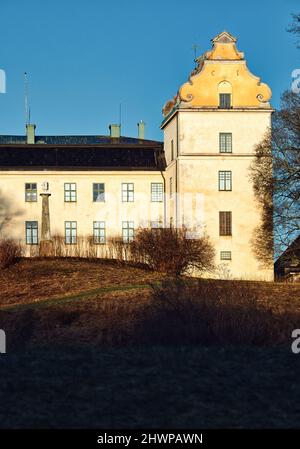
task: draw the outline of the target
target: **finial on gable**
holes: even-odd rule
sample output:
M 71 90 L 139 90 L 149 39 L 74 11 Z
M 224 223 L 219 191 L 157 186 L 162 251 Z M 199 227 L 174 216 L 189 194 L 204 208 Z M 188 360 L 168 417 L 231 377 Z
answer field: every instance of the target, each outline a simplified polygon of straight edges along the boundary
M 219 34 L 212 39 L 210 40 L 214 43 L 218 42 L 221 43 L 234 43 L 238 40 L 228 32 L 224 30 L 224 31 Z

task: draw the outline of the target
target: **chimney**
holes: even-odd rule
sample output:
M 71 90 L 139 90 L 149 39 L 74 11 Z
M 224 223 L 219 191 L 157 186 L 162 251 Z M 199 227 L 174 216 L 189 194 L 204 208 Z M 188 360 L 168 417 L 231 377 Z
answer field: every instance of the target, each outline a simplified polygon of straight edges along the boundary
M 32 124 L 28 124 L 27 123 L 26 128 L 27 144 L 34 144 L 35 142 L 35 131 L 36 125 Z
M 121 132 L 121 125 L 119 124 L 111 124 L 110 126 L 109 124 L 110 136 L 112 138 L 120 138 Z
M 145 139 L 145 121 L 144 123 L 142 119 L 137 125 L 138 125 L 138 139 L 143 140 Z

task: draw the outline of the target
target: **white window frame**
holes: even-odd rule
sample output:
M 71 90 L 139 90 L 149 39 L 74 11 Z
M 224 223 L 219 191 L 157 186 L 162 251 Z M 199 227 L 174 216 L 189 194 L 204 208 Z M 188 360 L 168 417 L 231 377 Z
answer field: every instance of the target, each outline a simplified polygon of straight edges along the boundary
M 65 244 L 68 245 L 77 244 L 77 221 L 65 221 Z
M 94 221 L 93 224 L 93 240 L 94 244 L 105 244 L 106 242 L 106 230 L 105 221 Z
M 68 183 L 64 183 L 64 201 L 67 202 L 77 202 L 77 184 L 72 182 Z
M 121 190 L 122 202 L 134 202 L 134 183 L 122 183 Z
M 132 221 L 123 221 L 122 224 L 122 235 L 123 243 L 130 243 L 134 238 L 134 222 Z

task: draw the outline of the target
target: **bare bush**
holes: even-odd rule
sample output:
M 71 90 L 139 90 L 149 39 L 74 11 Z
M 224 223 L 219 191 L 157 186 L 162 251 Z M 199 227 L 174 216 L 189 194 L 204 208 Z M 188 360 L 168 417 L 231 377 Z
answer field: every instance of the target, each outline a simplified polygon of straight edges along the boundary
M 20 244 L 11 239 L 4 239 L 0 241 L 0 269 L 3 269 L 8 267 L 18 261 L 18 260 L 22 255 L 22 250 Z
M 147 263 L 153 270 L 177 276 L 187 272 L 192 269 L 196 269 L 198 273 L 206 271 L 212 271 L 214 268 L 214 263 L 215 251 L 207 236 L 202 237 L 198 239 L 191 239 L 187 237 L 187 232 L 185 228 L 178 229 L 172 228 L 146 229 L 139 229 L 134 240 L 131 244 L 132 257 L 140 262 Z
M 258 302 L 258 293 L 251 283 L 245 282 L 224 281 L 218 282 L 207 280 L 202 280 L 188 282 L 179 279 L 163 281 L 162 285 L 154 287 L 151 300 L 140 315 L 136 338 L 142 343 L 149 344 L 191 344 L 216 345 L 236 344 L 273 345 L 286 343 L 290 341 L 290 330 L 296 325 L 299 318 L 295 315 L 291 316 L 287 313 L 276 314 L 270 309 L 260 306 Z

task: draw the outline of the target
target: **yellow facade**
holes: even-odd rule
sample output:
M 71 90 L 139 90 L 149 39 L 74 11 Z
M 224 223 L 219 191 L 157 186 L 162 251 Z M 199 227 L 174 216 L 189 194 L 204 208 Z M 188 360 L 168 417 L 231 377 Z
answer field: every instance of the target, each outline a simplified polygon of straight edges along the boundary
M 198 59 L 198 67 L 191 75 L 188 82 L 179 88 L 178 94 L 171 100 L 167 102 L 163 110 L 165 118 L 162 124 L 167 165 L 166 174 L 166 185 L 168 190 L 170 177 L 177 186 L 177 196 L 169 196 L 167 207 L 167 220 L 175 221 L 178 226 L 184 225 L 196 235 L 208 234 L 214 243 L 219 277 L 267 280 L 273 280 L 273 265 L 262 265 L 255 257 L 251 241 L 260 222 L 261 211 L 255 199 L 249 175 L 249 167 L 253 159 L 255 148 L 271 125 L 271 117 L 272 109 L 269 102 L 271 95 L 269 87 L 249 72 L 242 54 L 236 49 L 235 40 L 229 33 L 223 32 L 213 40 L 213 48 Z M 220 212 L 231 212 L 231 235 L 220 235 Z M 231 152 L 220 153 L 220 138 L 222 134 L 230 135 L 231 143 Z M 225 173 L 230 173 L 231 190 L 220 190 L 220 178 Z M 230 104 L 228 108 L 220 108 L 220 94 L 229 94 Z M 177 152 L 172 156 L 171 151 L 173 141 Z M 225 251 L 226 258 L 230 252 L 231 260 L 222 260 Z
M 160 173 L 146 172 L 128 172 L 46 171 L 19 172 L 13 171 L 1 172 L 0 182 L 1 200 L 3 204 L 8 206 L 4 212 L 8 220 L 3 230 L 7 236 L 20 240 L 29 254 L 32 248 L 25 244 L 25 221 L 37 221 L 41 224 L 42 200 L 39 194 L 43 191 L 42 186 L 46 181 L 49 185 L 50 229 L 52 235 L 65 236 L 65 221 L 75 221 L 77 225 L 77 236 L 87 237 L 93 235 L 93 221 L 105 221 L 106 239 L 122 237 L 122 221 L 130 221 L 134 223 L 134 228 L 151 226 L 151 222 L 163 221 L 164 210 L 163 202 L 151 202 L 151 183 L 163 183 L 163 179 Z M 25 202 L 24 183 L 37 183 L 38 193 L 36 202 Z M 122 202 L 122 187 L 123 183 L 130 183 L 134 185 L 134 202 Z M 105 200 L 100 202 L 93 201 L 93 183 L 105 183 Z M 76 183 L 76 202 L 66 202 L 64 196 L 65 183 Z M 11 194 L 12 186 L 14 193 L 13 198 Z
M 260 221 L 261 212 L 255 198 L 249 176 L 249 167 L 254 156 L 255 146 L 261 140 L 271 124 L 270 88 L 248 70 L 243 54 L 236 49 L 236 40 L 229 33 L 225 32 L 214 38 L 212 50 L 205 53 L 197 60 L 198 65 L 187 82 L 181 86 L 173 99 L 167 102 L 163 110 L 164 119 L 161 127 L 164 133 L 165 170 L 119 170 L 113 171 L 81 170 L 2 170 L 0 178 L 1 203 L 5 206 L 1 214 L 7 218 L 1 233 L 20 240 L 26 248 L 26 255 L 32 254 L 33 248 L 25 244 L 25 221 L 41 221 L 41 194 L 44 183 L 48 183 L 50 194 L 50 218 L 51 234 L 65 235 L 65 221 L 75 221 L 77 225 L 77 236 L 92 236 L 94 221 L 105 221 L 107 239 L 122 236 L 122 222 L 127 221 L 134 222 L 134 228 L 152 226 L 153 222 L 176 226 L 186 226 L 193 237 L 209 234 L 216 250 L 216 277 L 273 280 L 273 266 L 263 266 L 256 258 L 251 244 L 251 240 Z M 24 183 L 38 183 L 38 202 L 24 202 Z M 151 202 L 151 183 L 161 183 L 165 190 L 164 202 Z M 76 184 L 77 202 L 64 202 L 64 183 Z M 93 202 L 93 183 L 105 183 L 105 202 Z M 134 202 L 122 202 L 122 183 L 134 183 Z M 224 220 L 224 211 L 230 219 L 230 234 L 221 236 L 220 212 Z

